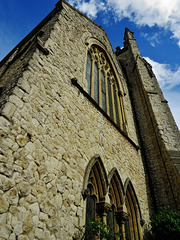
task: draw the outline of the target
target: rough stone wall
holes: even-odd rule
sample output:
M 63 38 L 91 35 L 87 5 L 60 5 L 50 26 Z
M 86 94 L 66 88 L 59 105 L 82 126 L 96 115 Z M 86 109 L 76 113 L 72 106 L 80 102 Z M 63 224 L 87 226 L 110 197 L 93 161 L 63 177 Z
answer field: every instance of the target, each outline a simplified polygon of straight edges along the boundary
M 147 167 L 149 168 L 150 180 L 153 186 L 156 205 L 157 208 L 169 205 L 175 209 L 178 209 L 180 205 L 180 177 L 177 166 L 180 161 L 179 146 L 180 148 L 179 132 L 166 101 L 163 96 L 156 79 L 152 71 L 151 67 L 141 56 L 135 40 L 131 33 L 127 31 L 126 34 L 126 48 L 128 49 L 118 56 L 121 63 L 125 66 L 131 91 L 139 127 L 142 144 L 145 154 L 145 160 L 148 164 Z M 175 162 L 171 156 L 173 152 L 175 156 Z
M 140 150 L 138 151 L 79 91 L 76 87 L 71 84 L 71 79 L 76 77 L 81 85 L 86 88 L 85 76 L 86 52 L 85 38 L 90 37 L 96 37 L 105 44 L 121 75 L 120 69 L 117 64 L 113 51 L 105 33 L 103 30 L 67 4 L 63 3 L 64 7 L 45 44 L 50 54 L 46 55 L 37 48 L 33 54 L 26 69 L 18 80 L 16 85 L 12 90 L 1 111 L 0 122 L 1 135 L 0 140 L 1 151 L 0 163 L 0 239 L 20 240 L 31 239 L 71 239 L 78 226 L 85 225 L 85 202 L 82 197 L 81 191 L 83 187 L 84 172 L 89 161 L 94 155 L 99 154 L 108 174 L 113 167 L 117 168 L 123 183 L 130 177 L 138 198 L 143 218 L 146 222 L 145 231 L 149 221 L 148 188 L 146 184 L 146 178 Z M 129 111 L 126 116 L 133 125 L 133 113 Z M 137 139 L 136 132 L 131 130 L 130 137 Z M 130 102 L 129 98 L 125 103 L 127 107 Z M 129 128 L 136 129 L 132 124 Z

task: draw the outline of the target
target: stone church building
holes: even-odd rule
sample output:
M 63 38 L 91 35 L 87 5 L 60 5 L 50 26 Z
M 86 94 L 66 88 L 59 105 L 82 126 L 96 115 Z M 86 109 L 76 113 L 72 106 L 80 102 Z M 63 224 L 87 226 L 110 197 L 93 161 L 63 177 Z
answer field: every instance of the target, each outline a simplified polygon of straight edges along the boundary
M 63 0 L 57 3 L 53 11 L 6 56 L 0 63 L 0 222 L 0 239 L 19 240 L 32 240 L 36 239 L 51 240 L 62 240 L 81 239 L 83 227 L 92 218 L 99 218 L 116 232 L 121 231 L 123 240 L 136 240 L 151 239 L 150 217 L 154 212 L 167 205 L 176 210 L 180 208 L 180 137 L 179 132 L 168 105 L 157 82 L 151 66 L 141 55 L 133 34 L 129 29 L 125 29 L 124 42 L 124 48 L 117 47 L 114 51 L 104 29 Z M 94 240 L 92 236 L 86 235 L 86 240 Z

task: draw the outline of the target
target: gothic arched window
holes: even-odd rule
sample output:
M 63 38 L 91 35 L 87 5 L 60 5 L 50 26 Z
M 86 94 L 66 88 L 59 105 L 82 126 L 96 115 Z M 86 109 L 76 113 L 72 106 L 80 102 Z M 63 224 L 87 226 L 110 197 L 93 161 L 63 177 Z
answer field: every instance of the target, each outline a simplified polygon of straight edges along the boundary
M 122 231 L 121 226 L 118 220 L 118 214 L 120 210 L 122 205 L 123 205 L 123 199 L 122 184 L 118 174 L 117 171 L 114 171 L 114 173 L 111 178 L 109 186 L 109 194 L 110 202 L 112 207 L 112 211 L 108 212 L 107 217 L 107 225 L 110 226 L 113 231 L 113 232 L 117 232 Z
M 125 126 L 124 122 L 125 122 L 124 118 L 122 102 L 120 94 L 119 86 L 118 86 L 115 74 L 106 54 L 101 48 L 96 45 L 92 45 L 87 55 L 86 78 L 88 85 L 88 93 L 103 110 L 119 128 L 123 130 L 124 126 Z
M 125 230 L 126 240 L 141 240 L 142 238 L 140 220 L 140 213 L 136 196 L 132 185 L 131 182 L 129 182 L 126 190 L 126 194 L 125 203 L 127 210 L 127 211 L 129 214 L 128 221 L 125 222 Z
M 90 171 L 89 176 L 87 183 L 87 189 L 86 208 L 86 228 L 85 239 L 88 240 L 93 240 L 94 238 L 91 232 L 90 230 L 89 232 L 89 220 L 96 219 L 98 216 L 101 217 L 99 211 L 99 203 L 102 203 L 106 194 L 107 184 L 105 181 L 105 177 L 106 178 L 102 163 L 101 162 L 99 159 L 96 159 L 93 163 L 93 164 Z

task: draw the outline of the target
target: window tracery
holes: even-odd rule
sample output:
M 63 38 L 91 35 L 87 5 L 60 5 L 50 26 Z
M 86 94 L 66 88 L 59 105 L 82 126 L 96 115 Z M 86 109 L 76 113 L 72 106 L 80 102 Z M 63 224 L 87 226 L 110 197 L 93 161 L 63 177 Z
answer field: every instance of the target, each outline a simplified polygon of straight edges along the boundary
M 88 93 L 103 110 L 120 129 L 125 131 L 125 113 L 124 115 L 122 96 L 120 93 L 119 87 L 117 83 L 116 77 L 109 60 L 104 51 L 100 47 L 96 45 L 92 45 L 89 50 L 87 55 L 86 74 L 86 78 L 88 85 Z

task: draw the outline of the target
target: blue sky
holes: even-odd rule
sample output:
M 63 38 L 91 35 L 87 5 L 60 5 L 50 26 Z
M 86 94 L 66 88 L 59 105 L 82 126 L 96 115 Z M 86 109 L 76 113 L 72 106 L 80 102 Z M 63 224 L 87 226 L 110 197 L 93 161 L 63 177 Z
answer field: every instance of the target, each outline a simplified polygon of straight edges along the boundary
M 127 27 L 133 32 L 138 44 L 141 53 L 151 64 L 159 82 L 165 96 L 168 101 L 176 121 L 180 130 L 180 13 L 179 15 L 180 4 L 180 0 L 68 0 L 68 2 L 84 13 L 94 21 L 105 29 L 114 49 L 118 46 L 123 47 L 124 28 Z M 57 1 L 58 0 L 0 0 L 0 60 L 28 34 L 54 7 Z

